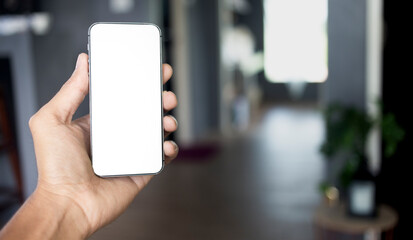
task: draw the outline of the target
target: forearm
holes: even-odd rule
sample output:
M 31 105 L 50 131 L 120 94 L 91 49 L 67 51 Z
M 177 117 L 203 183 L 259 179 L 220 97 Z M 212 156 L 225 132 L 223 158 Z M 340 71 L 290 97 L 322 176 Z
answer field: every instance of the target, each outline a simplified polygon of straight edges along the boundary
M 9 222 L 0 232 L 0 239 L 84 239 L 87 235 L 87 225 L 85 217 L 81 209 L 68 198 L 47 194 L 37 190 L 23 205 Z

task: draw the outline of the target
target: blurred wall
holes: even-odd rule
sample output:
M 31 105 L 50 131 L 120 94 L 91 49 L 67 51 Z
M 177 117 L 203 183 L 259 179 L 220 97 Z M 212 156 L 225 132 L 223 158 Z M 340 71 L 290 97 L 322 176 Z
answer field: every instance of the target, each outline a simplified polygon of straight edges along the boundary
M 183 148 L 202 142 L 218 132 L 219 116 L 219 39 L 218 16 L 218 0 L 206 1 L 195 1 L 177 0 L 170 2 L 169 6 L 170 16 L 170 36 L 171 34 L 170 44 L 173 56 L 174 75 L 172 83 L 172 88 L 176 93 L 179 100 L 179 104 L 175 112 L 180 124 L 179 130 L 176 134 L 176 139 Z
M 218 129 L 219 119 L 218 101 L 219 97 L 218 85 L 219 74 L 218 70 L 219 66 L 218 8 L 218 4 L 216 0 L 211 1 L 195 1 L 188 5 L 188 16 L 189 50 L 189 75 L 191 84 L 190 87 L 192 103 L 191 107 L 192 125 L 192 132 L 196 140 L 202 139 L 207 134 Z
M 354 0 L 329 0 L 328 15 L 328 37 L 329 45 L 328 58 L 329 76 L 323 87 L 322 98 L 324 103 L 338 102 L 356 106 L 360 108 L 365 108 L 365 96 L 366 74 L 365 70 L 366 48 L 366 1 Z
M 357 107 L 364 110 L 366 103 L 366 68 L 365 64 L 366 58 L 366 1 L 354 0 L 348 0 L 344 1 L 338 0 L 329 0 L 328 13 L 328 39 L 329 43 L 328 58 L 329 75 L 327 81 L 322 85 L 321 92 L 321 101 L 324 106 L 336 102 Z M 326 177 L 329 182 L 337 184 L 337 176 L 343 165 L 345 159 L 341 157 L 337 157 L 332 161 L 328 161 L 326 169 Z

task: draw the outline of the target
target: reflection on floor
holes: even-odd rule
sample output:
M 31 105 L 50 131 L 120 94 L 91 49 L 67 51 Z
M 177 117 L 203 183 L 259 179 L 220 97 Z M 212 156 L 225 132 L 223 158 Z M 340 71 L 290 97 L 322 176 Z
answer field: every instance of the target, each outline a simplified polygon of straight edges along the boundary
M 193 162 L 179 162 L 169 165 L 136 199 L 130 207 L 118 220 L 96 233 L 91 239 L 271 239 L 296 240 L 312 239 L 312 213 L 319 200 L 317 187 L 322 175 L 322 161 L 317 149 L 323 137 L 323 126 L 320 113 L 312 107 L 275 107 L 268 110 L 255 130 L 249 136 L 225 141 L 221 150 L 211 161 Z

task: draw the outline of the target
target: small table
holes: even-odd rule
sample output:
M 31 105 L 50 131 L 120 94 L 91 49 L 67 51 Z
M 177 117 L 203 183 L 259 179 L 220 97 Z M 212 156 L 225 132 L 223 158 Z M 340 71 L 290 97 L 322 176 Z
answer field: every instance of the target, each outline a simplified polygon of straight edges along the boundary
M 349 216 L 346 214 L 344 206 L 340 206 L 330 207 L 323 204 L 316 210 L 314 218 L 315 230 L 315 240 L 344 239 L 353 239 L 376 240 L 382 239 L 382 235 L 385 240 L 389 240 L 393 239 L 393 232 L 398 220 L 398 215 L 392 208 L 386 205 L 380 205 L 378 208 L 378 214 L 376 218 L 372 219 L 357 218 Z

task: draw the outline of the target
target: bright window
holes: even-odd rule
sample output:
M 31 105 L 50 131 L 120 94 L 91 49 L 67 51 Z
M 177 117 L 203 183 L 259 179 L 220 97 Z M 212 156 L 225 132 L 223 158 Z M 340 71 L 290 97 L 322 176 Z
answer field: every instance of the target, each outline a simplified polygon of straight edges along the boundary
M 328 9 L 327 0 L 264 0 L 264 9 L 265 13 L 264 20 L 264 64 L 265 74 L 268 80 L 272 82 L 324 82 L 328 76 L 327 59 L 328 53 L 327 30 L 327 19 Z

